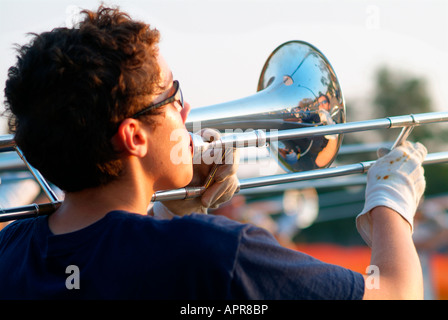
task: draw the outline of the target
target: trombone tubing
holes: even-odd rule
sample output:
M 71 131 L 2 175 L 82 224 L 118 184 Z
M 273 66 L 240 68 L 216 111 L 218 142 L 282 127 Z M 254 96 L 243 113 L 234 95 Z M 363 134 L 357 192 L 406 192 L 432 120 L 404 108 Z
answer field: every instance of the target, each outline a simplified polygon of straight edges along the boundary
M 448 122 L 448 112 L 430 112 L 424 113 L 404 115 L 368 120 L 326 125 L 283 130 L 279 131 L 272 131 L 263 133 L 267 141 L 276 140 L 283 140 L 304 138 L 312 136 L 320 136 L 325 135 L 349 133 L 361 131 L 396 128 L 422 125 L 431 123 Z M 261 130 L 255 130 L 256 133 L 247 132 L 242 134 L 233 134 L 228 136 L 224 136 L 220 139 L 209 144 L 208 148 L 221 148 L 222 146 L 229 147 L 242 147 L 251 146 L 264 147 L 259 143 L 265 139 L 259 136 Z M 14 136 L 9 134 L 0 136 L 0 151 L 5 151 L 15 147 Z
M 291 173 L 251 178 L 244 179 L 239 182 L 239 186 L 238 191 L 245 189 L 268 186 L 279 184 L 318 179 L 336 177 L 354 174 L 359 174 L 366 173 L 375 162 L 374 160 L 352 164 L 302 172 Z M 187 199 L 197 197 L 206 189 L 203 187 L 186 187 L 178 189 L 165 191 L 159 191 L 153 194 L 152 201 L 163 201 Z M 427 155 L 422 165 L 445 163 L 448 162 L 448 151 L 432 153 Z
M 260 145 L 262 141 L 283 140 L 305 138 L 312 136 L 320 136 L 325 135 L 349 133 L 361 131 L 396 128 L 422 125 L 431 123 L 448 122 L 448 112 L 429 112 L 424 113 L 404 115 L 368 120 L 318 126 L 297 128 L 278 131 L 262 132 L 262 130 L 255 130 L 252 132 L 246 132 L 242 134 L 231 134 L 209 144 L 207 148 L 238 147 L 254 146 L 261 147 L 265 145 Z M 0 136 L 0 150 L 9 149 L 14 148 L 15 144 L 13 134 Z M 265 135 L 265 139 L 259 135 Z
M 431 123 L 448 122 L 448 112 L 430 112 L 428 113 L 423 113 L 398 116 L 362 121 L 351 122 L 314 127 L 283 130 L 276 133 L 266 133 L 267 140 L 274 138 L 280 140 L 302 138 L 313 136 L 328 135 L 334 134 L 349 133 L 361 131 L 396 128 L 422 125 Z
M 259 143 L 265 141 L 302 138 L 313 136 L 347 133 L 360 131 L 406 127 L 448 121 L 448 112 L 432 112 L 390 117 L 378 119 L 321 126 L 285 130 L 267 133 L 260 139 L 261 130 L 252 134 L 247 132 L 240 137 L 231 134 L 231 140 L 226 140 L 226 136 L 209 144 L 207 147 L 229 147 L 229 141 L 235 147 L 241 147 L 241 142 L 244 141 L 244 146 L 251 145 L 255 142 L 257 147 L 263 147 Z M 239 190 L 244 189 L 277 184 L 339 176 L 366 172 L 375 161 L 360 162 L 361 163 L 302 172 L 280 175 L 251 178 L 240 181 Z M 19 207 L 7 209 L 0 209 L 0 222 L 48 214 L 54 211 L 62 202 L 50 194 L 51 203 L 41 205 L 33 204 L 26 207 Z M 152 197 L 152 201 L 178 200 L 198 197 L 206 189 L 203 187 L 188 187 L 179 189 L 155 192 Z M 448 151 L 428 154 L 423 165 L 448 162 Z M 13 135 L 2 135 L 0 139 L 0 151 L 16 149 Z M 232 141 L 233 137 L 237 139 Z
M 353 174 L 358 174 L 367 172 L 369 168 L 373 165 L 375 161 L 360 162 L 360 163 L 314 170 L 305 172 L 293 173 L 245 179 L 240 181 L 237 193 L 241 190 L 265 186 L 309 180 L 335 177 Z M 51 214 L 61 205 L 62 201 L 42 204 L 32 204 L 27 206 L 5 209 L 0 209 L 0 222 L 4 222 L 12 220 L 22 219 Z M 204 187 L 187 187 L 178 189 L 165 191 L 160 191 L 155 193 L 152 198 L 152 202 L 156 201 L 181 200 L 200 196 L 205 189 Z M 448 151 L 428 154 L 423 163 L 425 165 L 432 164 L 436 164 L 448 162 Z
M 448 112 L 430 112 L 426 113 L 412 114 L 369 120 L 326 125 L 320 126 L 306 127 L 276 131 L 265 132 L 260 129 L 242 133 L 225 135 L 220 139 L 206 144 L 206 149 L 213 148 L 218 149 L 232 147 L 243 147 L 252 146 L 261 147 L 265 146 L 265 142 L 305 138 L 316 136 L 350 133 L 354 132 L 383 129 L 412 127 L 431 123 L 448 122 Z

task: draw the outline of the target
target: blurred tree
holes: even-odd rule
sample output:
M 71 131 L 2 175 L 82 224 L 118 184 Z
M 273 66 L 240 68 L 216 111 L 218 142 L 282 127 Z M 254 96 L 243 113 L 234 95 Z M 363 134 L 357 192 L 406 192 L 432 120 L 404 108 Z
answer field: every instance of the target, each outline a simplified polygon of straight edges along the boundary
M 392 71 L 386 67 L 380 67 L 376 74 L 376 79 L 374 97 L 374 104 L 377 108 L 376 111 L 379 116 L 392 116 L 412 113 L 431 112 L 431 101 L 427 91 L 427 87 L 426 80 L 422 78 L 417 78 L 409 76 L 402 72 Z
M 374 93 L 373 99 L 374 113 L 379 118 L 391 116 L 404 115 L 416 113 L 433 112 L 432 102 L 427 87 L 427 82 L 424 78 L 411 76 L 403 72 L 388 69 L 387 67 L 380 67 L 376 74 Z M 408 139 L 411 141 L 418 141 L 424 144 L 428 148 L 429 152 L 447 150 L 447 143 L 448 131 L 446 123 L 441 124 L 416 126 Z M 443 164 L 439 165 L 425 166 L 425 174 L 427 181 L 427 188 L 425 194 L 435 194 L 448 192 L 448 164 Z M 384 141 L 394 141 L 400 129 L 395 130 L 381 130 Z
M 431 100 L 428 93 L 426 80 L 423 78 L 414 77 L 398 71 L 393 71 L 385 67 L 380 67 L 376 74 L 373 104 L 375 113 L 377 117 L 384 117 L 429 112 L 433 111 L 431 105 Z M 412 134 L 412 140 L 424 142 L 433 138 L 434 134 L 428 126 L 415 127 Z M 399 129 L 395 130 L 384 130 L 381 132 L 384 139 L 388 141 L 396 138 Z
M 411 114 L 416 113 L 435 112 L 427 87 L 427 82 L 425 78 L 412 76 L 403 72 L 388 69 L 387 67 L 380 67 L 376 74 L 373 103 L 375 117 L 384 117 Z M 413 141 L 420 141 L 433 151 L 443 151 L 447 150 L 447 145 L 448 129 L 446 123 L 440 123 L 415 127 L 410 138 Z M 381 132 L 385 141 L 394 140 L 399 132 L 396 130 L 385 130 Z

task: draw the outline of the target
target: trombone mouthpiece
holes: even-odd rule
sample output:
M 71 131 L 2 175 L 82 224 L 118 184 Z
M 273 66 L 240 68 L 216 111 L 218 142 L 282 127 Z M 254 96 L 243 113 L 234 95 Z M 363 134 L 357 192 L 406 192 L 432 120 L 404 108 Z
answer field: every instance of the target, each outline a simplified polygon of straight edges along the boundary
M 202 137 L 196 134 L 190 133 L 191 139 L 192 137 L 193 151 L 193 157 L 200 156 L 205 151 L 210 148 L 210 143 L 208 142 L 203 141 Z

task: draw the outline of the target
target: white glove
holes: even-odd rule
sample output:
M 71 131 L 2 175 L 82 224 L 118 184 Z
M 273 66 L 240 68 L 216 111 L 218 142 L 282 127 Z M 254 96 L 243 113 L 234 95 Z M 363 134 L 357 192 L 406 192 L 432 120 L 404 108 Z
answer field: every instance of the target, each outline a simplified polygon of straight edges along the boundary
M 218 162 L 218 166 L 214 178 L 209 186 L 202 195 L 201 197 L 183 200 L 173 200 L 161 202 L 157 202 L 153 207 L 153 215 L 157 217 L 170 219 L 175 215 L 184 215 L 192 213 L 202 213 L 206 214 L 209 208 L 216 208 L 223 203 L 231 199 L 238 188 L 239 182 L 236 175 L 239 163 L 239 151 L 236 149 L 228 149 L 225 154 L 226 158 L 222 160 L 222 153 L 211 150 L 207 150 L 204 154 L 200 155 L 201 159 L 195 158 L 193 168 L 193 176 L 192 180 L 188 186 L 203 186 L 204 183 L 214 165 Z M 204 140 L 209 142 L 214 139 L 219 139 L 221 135 L 218 131 L 211 129 L 204 129 L 197 133 L 202 136 Z
M 357 230 L 368 245 L 371 246 L 371 230 L 370 211 L 374 208 L 380 206 L 385 206 L 399 213 L 410 225 L 413 233 L 413 222 L 415 213 L 426 186 L 423 167 L 421 165 L 427 153 L 426 149 L 422 144 L 418 143 L 413 144 L 406 140 L 402 145 L 394 149 L 387 154 L 378 159 L 368 171 L 364 210 L 357 216 L 356 221 Z M 381 152 L 384 154 L 384 150 L 379 150 L 379 156 Z

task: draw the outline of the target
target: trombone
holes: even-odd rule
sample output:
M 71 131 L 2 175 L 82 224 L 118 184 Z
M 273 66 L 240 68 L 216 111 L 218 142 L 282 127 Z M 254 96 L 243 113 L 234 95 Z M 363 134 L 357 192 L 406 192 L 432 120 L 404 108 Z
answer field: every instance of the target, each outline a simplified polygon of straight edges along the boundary
M 287 173 L 250 178 L 240 180 L 238 192 L 242 190 L 295 182 L 366 173 L 375 161 L 369 161 L 339 166 L 331 166 L 339 150 L 345 133 L 382 129 L 403 128 L 392 146 L 396 146 L 406 139 L 414 127 L 433 123 L 448 122 L 448 112 L 435 112 L 405 115 L 355 122 L 346 122 L 345 103 L 340 85 L 335 72 L 328 60 L 319 50 L 307 42 L 299 41 L 289 41 L 276 48 L 268 58 L 262 70 L 255 94 L 241 99 L 210 106 L 191 109 L 186 125 L 192 137 L 195 154 L 199 154 L 210 148 L 217 149 L 256 147 L 267 147 L 279 165 Z M 41 174 L 27 162 L 19 147 L 15 144 L 13 135 L 2 135 L 0 139 L 0 151 L 16 151 L 49 199 L 49 203 L 28 205 L 14 208 L 0 209 L 0 222 L 52 214 L 62 203 Z M 206 185 L 155 192 L 151 201 L 179 200 L 197 197 L 204 192 Z M 210 142 L 204 142 L 201 137 L 192 132 L 200 131 L 201 127 L 216 129 L 224 133 L 220 139 Z M 424 165 L 448 162 L 448 150 L 447 152 L 429 153 L 424 161 Z
M 409 128 L 420 125 L 444 122 L 448 122 L 448 112 L 433 112 L 427 113 L 399 116 L 356 122 L 330 125 L 311 128 L 293 129 L 286 132 L 268 133 L 260 140 L 260 132 L 251 132 L 240 135 L 236 134 L 229 136 L 225 136 L 211 145 L 211 147 L 218 148 L 247 146 L 252 144 L 258 147 L 264 147 L 271 141 L 279 141 L 294 138 L 354 132 L 386 128 L 386 129 L 399 127 L 403 128 L 394 145 L 399 144 L 400 140 L 404 138 L 404 132 L 409 132 Z M 358 163 L 305 171 L 243 179 L 239 183 L 237 193 L 242 190 L 310 180 L 338 177 L 349 175 L 366 173 L 376 161 L 364 161 Z M 51 202 L 42 204 L 32 204 L 14 208 L 0 209 L 0 222 L 52 214 L 63 201 L 58 200 L 56 195 L 49 185 L 36 169 L 28 163 L 18 147 L 14 145 L 12 135 L 0 136 L 0 150 L 14 148 L 30 170 Z M 159 191 L 152 196 L 152 201 L 182 200 L 198 197 L 204 192 L 205 186 L 187 187 L 173 190 Z M 426 165 L 444 163 L 448 163 L 448 151 L 429 153 L 422 164 Z M 265 139 L 265 145 L 259 143 Z M 208 143 L 202 144 L 210 147 Z M 205 150 L 202 145 L 200 150 Z
M 414 114 L 347 123 L 329 125 L 318 127 L 286 130 L 281 132 L 265 133 L 261 130 L 240 134 L 226 136 L 211 143 L 204 143 L 205 148 L 222 148 L 248 146 L 264 147 L 267 143 L 290 139 L 357 132 L 380 129 L 402 128 L 401 132 L 392 146 L 393 148 L 401 144 L 408 136 L 414 127 L 418 125 L 430 124 L 444 122 L 448 122 L 448 112 L 432 112 L 428 113 Z M 238 191 L 241 190 L 309 180 L 320 179 L 356 174 L 365 174 L 376 161 L 364 161 L 358 163 L 334 167 L 298 172 L 251 178 L 240 180 Z M 199 187 L 188 187 L 172 190 L 156 192 L 152 197 L 152 201 L 161 201 L 187 199 L 196 197 L 204 193 L 205 187 L 201 186 Z M 423 165 L 444 163 L 448 161 L 448 151 L 443 152 L 431 153 L 426 156 Z M 259 142 L 264 141 L 264 144 Z

